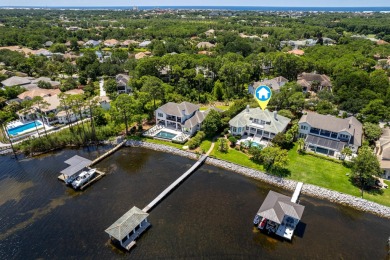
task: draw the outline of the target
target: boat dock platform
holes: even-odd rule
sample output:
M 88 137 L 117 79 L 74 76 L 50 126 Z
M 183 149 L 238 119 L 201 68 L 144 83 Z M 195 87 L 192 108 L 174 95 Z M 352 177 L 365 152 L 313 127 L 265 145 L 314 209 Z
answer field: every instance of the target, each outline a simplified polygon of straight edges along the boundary
M 207 154 L 201 156 L 195 164 L 177 179 L 163 191 L 142 210 L 136 207 L 134 207 L 126 213 L 108 228 L 104 231 L 109 234 L 111 240 L 116 242 L 120 244 L 120 246 L 129 251 L 129 250 L 136 245 L 136 239 L 151 226 L 147 219 L 149 215 L 149 211 L 153 208 L 178 186 L 205 161 L 208 156 Z M 126 227 L 126 232 L 121 232 L 121 227 Z
M 149 211 L 157 204 L 162 200 L 175 188 L 184 180 L 194 171 L 203 163 L 208 156 L 206 155 L 202 155 L 196 163 L 189 169 L 176 180 L 162 192 L 152 201 L 143 209 L 144 213 Z
M 303 186 L 303 183 L 302 182 L 298 182 L 298 183 L 294 192 L 291 198 L 291 202 L 296 203 L 297 203 L 301 190 Z
M 102 155 L 98 157 L 92 161 L 77 155 L 76 155 L 64 162 L 70 165 L 69 166 L 69 167 L 61 171 L 61 175 L 58 176 L 58 179 L 65 182 L 65 179 L 74 175 L 81 171 L 85 168 L 91 169 L 91 166 L 97 163 L 105 158 L 109 156 L 121 148 L 126 142 L 126 140 L 121 142 L 113 148 L 108 151 Z M 97 176 L 96 176 L 85 184 L 80 188 L 82 190 L 91 184 L 102 178 L 105 174 L 104 172 L 97 170 L 96 171 Z

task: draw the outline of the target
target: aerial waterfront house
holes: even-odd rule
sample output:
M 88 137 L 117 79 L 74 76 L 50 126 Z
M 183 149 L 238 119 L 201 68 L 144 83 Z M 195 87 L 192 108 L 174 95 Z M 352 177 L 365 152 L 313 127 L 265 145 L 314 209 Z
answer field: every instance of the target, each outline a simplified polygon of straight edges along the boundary
M 376 154 L 378 159 L 380 163 L 380 166 L 383 171 L 382 177 L 386 179 L 390 180 L 390 127 L 389 129 L 388 127 L 383 129 L 383 131 L 382 135 L 378 141 L 376 143 Z
M 356 118 L 352 116 L 344 119 L 335 117 L 330 115 L 323 115 L 312 112 L 308 112 L 307 114 L 302 116 L 299 122 L 299 138 L 304 138 L 306 147 L 315 152 L 337 157 L 341 156 L 341 152 L 344 147 L 349 147 L 353 153 L 357 153 L 358 148 L 361 146 L 362 142 L 363 128 L 361 123 Z
M 135 245 L 135 239 L 139 237 L 150 225 L 147 219 L 149 214 L 134 206 L 134 207 L 127 212 L 104 231 L 109 234 L 111 240 L 118 242 L 124 248 L 128 250 Z
M 183 102 L 179 104 L 172 102 L 168 102 L 156 110 L 156 124 L 159 125 L 176 130 L 181 131 L 189 135 L 193 135 L 201 128 L 201 124 L 206 116 L 206 111 L 204 112 L 199 111 L 199 106 L 188 102 Z
M 246 135 L 262 139 L 263 138 L 267 140 L 272 140 L 277 134 L 286 130 L 287 126 L 291 120 L 283 116 L 277 114 L 277 111 L 272 112 L 267 109 L 263 110 L 258 107 L 254 108 L 250 108 L 249 105 L 241 112 L 229 121 L 229 125 L 231 134 L 236 135 Z
M 199 130 L 201 129 L 202 123 L 205 118 L 210 110 L 202 111 L 199 110 L 199 106 L 188 102 L 183 102 L 179 104 L 173 102 L 169 102 L 158 108 L 155 112 L 156 120 L 156 125 L 142 134 L 145 136 L 172 141 L 179 143 L 184 143 L 193 135 Z

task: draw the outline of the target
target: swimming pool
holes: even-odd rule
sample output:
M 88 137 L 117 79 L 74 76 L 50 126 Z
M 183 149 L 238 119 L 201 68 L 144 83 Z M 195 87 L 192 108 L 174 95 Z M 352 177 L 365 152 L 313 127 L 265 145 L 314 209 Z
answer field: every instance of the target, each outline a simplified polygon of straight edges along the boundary
M 251 144 L 251 148 L 252 147 L 264 148 L 262 147 L 264 146 L 256 142 L 252 142 Z M 247 141 L 243 142 L 243 143 L 245 147 L 249 147 L 249 141 Z
M 171 132 L 160 131 L 159 133 L 154 136 L 156 137 L 170 140 L 174 138 L 177 134 L 169 133 Z
M 9 135 L 15 136 L 25 131 L 27 131 L 35 128 L 37 126 L 38 127 L 42 125 L 40 121 L 35 121 L 25 124 L 12 128 L 11 128 L 7 130 Z M 34 125 L 36 124 L 36 126 Z

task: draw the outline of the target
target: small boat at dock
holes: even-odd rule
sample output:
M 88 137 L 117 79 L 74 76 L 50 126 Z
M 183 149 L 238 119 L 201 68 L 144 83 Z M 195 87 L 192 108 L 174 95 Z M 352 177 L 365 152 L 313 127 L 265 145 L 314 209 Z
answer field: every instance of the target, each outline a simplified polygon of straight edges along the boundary
M 89 169 L 91 170 L 81 172 L 78 176 L 72 183 L 73 188 L 76 189 L 80 188 L 80 187 L 88 182 L 94 175 L 96 171 L 96 169 Z

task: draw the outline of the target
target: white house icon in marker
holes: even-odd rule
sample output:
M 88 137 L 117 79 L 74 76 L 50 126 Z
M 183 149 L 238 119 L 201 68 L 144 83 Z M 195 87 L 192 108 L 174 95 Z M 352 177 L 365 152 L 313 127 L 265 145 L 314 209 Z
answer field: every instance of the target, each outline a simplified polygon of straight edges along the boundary
M 255 93 L 256 100 L 257 100 L 260 106 L 264 111 L 272 95 L 271 89 L 267 86 L 258 86 L 260 87 L 256 88 Z

